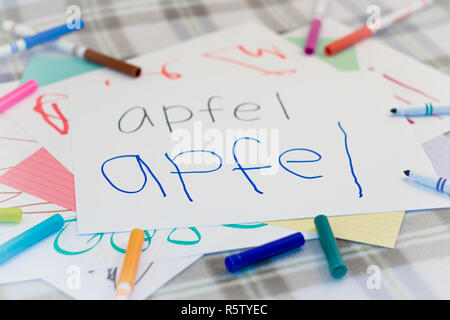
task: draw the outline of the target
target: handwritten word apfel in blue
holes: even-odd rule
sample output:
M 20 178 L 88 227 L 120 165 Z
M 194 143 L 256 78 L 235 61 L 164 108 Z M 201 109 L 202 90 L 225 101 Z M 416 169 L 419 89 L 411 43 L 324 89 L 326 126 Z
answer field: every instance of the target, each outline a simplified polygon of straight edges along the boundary
M 129 194 L 134 193 L 138 193 L 144 189 L 148 181 L 148 173 L 158 187 L 160 192 L 163 197 L 167 196 L 166 192 L 162 184 L 155 173 L 151 169 L 149 165 L 142 159 L 140 155 L 121 155 L 105 160 L 101 167 L 101 173 L 111 187 L 120 192 Z M 210 150 L 188 150 L 179 153 L 172 158 L 165 152 L 164 156 L 175 169 L 169 173 L 177 176 L 188 201 L 193 202 L 194 200 L 183 177 L 188 174 L 207 174 L 215 172 L 221 169 L 223 165 L 223 161 L 221 156 L 215 152 Z M 136 190 L 127 190 L 112 181 L 106 172 L 105 167 L 110 162 L 125 158 L 134 158 L 143 177 L 143 182 L 141 187 Z M 277 159 L 282 169 L 300 179 L 310 180 L 323 178 L 323 175 L 319 174 L 312 176 L 308 176 L 292 168 L 292 164 L 318 163 L 322 158 L 322 154 L 314 150 L 306 148 L 292 148 L 282 152 Z M 240 173 L 249 184 L 251 190 L 261 195 L 264 193 L 261 188 L 257 186 L 249 173 L 258 170 L 263 170 L 273 166 L 269 164 L 249 167 L 244 167 L 239 160 L 236 154 L 236 150 L 242 140 L 254 143 L 261 143 L 258 139 L 250 137 L 240 137 L 234 141 L 232 149 L 233 158 L 236 165 L 232 172 Z M 181 156 L 194 153 L 201 153 L 215 158 L 217 166 L 213 169 L 204 170 L 186 171 L 181 169 L 177 161 Z M 358 189 L 358 198 L 363 197 L 362 188 L 357 178 L 348 145 L 348 135 L 344 130 L 340 121 L 337 128 L 344 133 L 344 145 L 345 153 L 349 160 L 350 172 Z M 316 159 L 308 160 L 303 159 L 291 160 L 285 160 L 290 153 L 306 153 L 310 155 L 314 155 Z

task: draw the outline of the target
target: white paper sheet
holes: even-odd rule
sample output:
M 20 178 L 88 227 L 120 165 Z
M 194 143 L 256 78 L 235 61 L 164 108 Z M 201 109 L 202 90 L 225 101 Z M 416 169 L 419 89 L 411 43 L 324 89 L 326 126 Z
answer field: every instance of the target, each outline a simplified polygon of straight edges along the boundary
M 45 276 L 45 280 L 70 296 L 77 299 L 101 300 L 106 300 L 115 299 L 115 284 L 120 274 L 120 268 L 115 267 L 99 269 L 78 273 L 77 269 L 72 269 L 68 274 L 60 273 L 55 273 Z M 135 287 L 130 297 L 131 300 L 141 300 L 147 298 L 165 284 L 195 262 L 202 256 L 191 256 L 168 261 L 164 261 L 152 262 L 148 264 L 140 264 L 137 273 Z
M 320 213 L 337 215 L 449 206 L 448 200 L 442 197 L 417 191 L 403 180 L 404 167 L 419 167 L 431 172 L 431 167 L 419 145 L 412 136 L 406 135 L 405 124 L 387 115 L 385 110 L 387 93 L 381 81 L 360 75 L 330 73 L 327 78 L 299 75 L 294 80 L 254 80 L 249 88 L 224 80 L 197 81 L 195 88 L 173 85 L 159 86 L 148 92 L 144 82 L 124 83 L 113 93 L 103 86 L 84 88 L 85 96 L 92 97 L 96 94 L 102 99 L 83 99 L 77 93 L 73 101 L 72 122 L 79 232 L 86 233 L 128 230 L 136 226 L 147 228 L 165 228 L 173 226 L 212 225 L 310 217 Z M 123 133 L 142 121 L 143 112 L 127 113 L 134 106 L 145 106 L 154 126 L 146 122 L 136 132 Z M 213 108 L 220 108 L 213 123 L 208 114 L 200 112 L 214 95 L 222 98 Z M 73 80 L 75 88 L 85 83 L 95 83 L 98 75 L 94 72 Z M 182 163 L 182 158 L 195 152 L 203 154 L 205 158 L 189 158 L 190 164 Z M 186 118 L 184 105 L 192 110 L 192 118 L 182 123 L 176 121 Z M 164 106 L 176 106 L 178 113 L 164 114 Z M 247 112 L 236 111 L 244 102 Z M 240 165 L 244 168 L 257 167 L 261 169 L 236 170 Z M 227 139 L 228 132 L 238 135 Z M 208 134 L 213 138 L 212 142 L 204 138 Z M 168 124 L 165 118 L 176 119 Z M 117 127 L 121 118 L 122 131 Z

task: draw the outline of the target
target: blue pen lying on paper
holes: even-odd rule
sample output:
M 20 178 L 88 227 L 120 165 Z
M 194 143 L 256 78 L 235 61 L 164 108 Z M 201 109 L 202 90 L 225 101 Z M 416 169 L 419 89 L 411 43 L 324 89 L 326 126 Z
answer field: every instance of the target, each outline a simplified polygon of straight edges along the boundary
M 300 247 L 304 245 L 305 241 L 302 233 L 298 232 L 289 236 L 276 240 L 255 248 L 253 248 L 243 252 L 229 256 L 225 258 L 225 265 L 229 272 L 235 272 L 246 267 L 255 263 L 275 256 L 280 254 Z
M 2 264 L 11 258 L 25 250 L 35 244 L 53 234 L 61 229 L 64 225 L 64 220 L 60 214 L 56 214 L 15 237 L 0 245 L 0 264 Z
M 57 39 L 62 36 L 75 31 L 78 31 L 84 28 L 84 21 L 80 20 L 79 28 L 73 28 L 67 24 L 64 24 L 42 32 L 38 33 L 34 35 L 25 37 L 22 39 L 17 40 L 9 44 L 0 47 L 0 58 L 1 58 L 23 51 L 30 49 L 35 46 L 42 44 L 46 42 L 53 41 Z

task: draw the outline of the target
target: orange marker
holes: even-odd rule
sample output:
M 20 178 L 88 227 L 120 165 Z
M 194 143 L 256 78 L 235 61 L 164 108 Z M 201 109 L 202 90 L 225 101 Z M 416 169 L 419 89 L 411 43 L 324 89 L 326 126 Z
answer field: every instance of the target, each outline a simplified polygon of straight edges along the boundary
M 388 27 L 393 24 L 403 20 L 409 17 L 416 12 L 432 5 L 434 0 L 416 0 L 407 6 L 397 10 L 387 15 L 382 17 L 380 23 L 376 25 L 370 27 L 366 25 L 357 30 L 350 34 L 334 42 L 327 45 L 324 49 L 326 55 L 330 56 L 335 54 L 371 36 L 379 31 L 384 29 Z
M 356 43 L 365 39 L 372 36 L 372 30 L 367 27 L 368 26 L 364 26 L 359 29 L 348 35 L 332 43 L 327 45 L 324 49 L 326 55 L 330 56 L 335 54 L 351 46 Z
M 129 299 L 131 293 L 134 287 L 135 280 L 140 258 L 141 253 L 145 236 L 144 231 L 140 229 L 133 229 L 131 232 L 128 244 L 119 279 L 117 286 L 116 295 L 116 300 L 124 300 Z

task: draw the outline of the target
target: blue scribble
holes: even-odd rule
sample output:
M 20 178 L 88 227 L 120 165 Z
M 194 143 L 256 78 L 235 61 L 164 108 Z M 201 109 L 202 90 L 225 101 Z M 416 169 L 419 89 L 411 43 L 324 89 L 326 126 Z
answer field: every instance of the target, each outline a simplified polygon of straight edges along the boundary
M 310 177 L 301 175 L 295 172 L 288 169 L 282 162 L 282 158 L 286 153 L 294 151 L 307 151 L 315 154 L 318 158 L 314 160 L 289 160 L 285 162 L 288 163 L 303 163 L 316 162 L 321 160 L 322 156 L 318 153 L 316 151 L 304 148 L 293 148 L 295 149 L 290 149 L 280 154 L 279 159 L 279 164 L 287 171 L 299 177 L 306 179 L 315 179 L 323 177 L 322 175 L 314 176 Z
M 137 193 L 143 190 L 147 183 L 148 178 L 145 172 L 144 167 L 146 168 L 157 184 L 163 196 L 166 197 L 166 194 L 164 189 L 159 181 L 147 164 L 141 159 L 139 155 L 123 155 L 121 156 L 117 156 L 109 159 L 104 162 L 101 167 L 101 171 L 103 176 L 112 187 L 117 190 L 121 192 L 130 194 Z M 135 191 L 130 191 L 122 189 L 116 186 L 108 177 L 105 172 L 104 168 L 107 163 L 113 160 L 119 159 L 121 158 L 135 158 L 144 177 L 144 182 L 141 187 L 141 188 Z
M 340 129 L 343 133 L 344 135 L 345 147 L 346 151 L 349 161 L 349 163 L 352 175 L 354 179 L 354 181 L 357 186 L 359 190 L 359 198 L 363 197 L 362 188 L 358 181 L 356 174 L 355 174 L 351 156 L 349 152 L 348 145 L 348 139 L 346 131 L 345 131 L 341 125 L 340 121 L 339 120 L 338 125 Z
M 177 171 L 170 173 L 174 174 L 178 174 L 181 183 L 184 191 L 187 197 L 191 202 L 193 201 L 187 189 L 186 185 L 182 176 L 182 174 L 199 173 L 208 173 L 213 172 L 219 170 L 222 166 L 223 162 L 221 157 L 219 155 L 212 151 L 206 150 L 188 150 L 190 151 L 185 151 L 178 154 L 177 154 L 172 160 L 166 152 L 165 154 L 166 158 L 170 161 Z M 211 170 L 197 171 L 180 171 L 179 166 L 175 163 L 175 159 L 179 156 L 188 153 L 194 153 L 197 152 L 209 153 L 215 156 L 219 159 L 219 164 L 217 168 Z
M 253 187 L 256 192 L 260 194 L 263 194 L 263 192 L 259 190 L 255 184 L 245 171 L 249 170 L 254 170 L 259 169 L 270 168 L 271 166 L 270 165 L 266 166 L 254 167 L 246 168 L 242 167 L 242 166 L 237 159 L 235 152 L 236 144 L 241 140 L 252 140 L 261 143 L 258 139 L 253 138 L 249 137 L 241 137 L 234 142 L 232 150 L 234 159 L 238 167 L 237 168 L 233 168 L 233 171 L 238 170 L 242 171 L 242 172 L 247 179 Z

